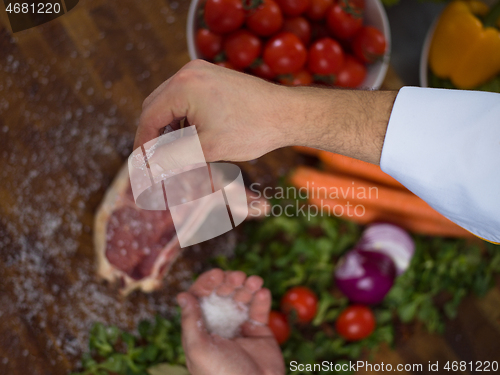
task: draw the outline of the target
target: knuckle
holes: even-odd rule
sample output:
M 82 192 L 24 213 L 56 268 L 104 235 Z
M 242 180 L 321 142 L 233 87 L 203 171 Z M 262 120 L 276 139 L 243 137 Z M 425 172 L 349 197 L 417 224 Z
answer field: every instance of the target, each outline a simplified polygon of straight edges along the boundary
M 188 63 L 175 74 L 174 78 L 177 84 L 187 84 L 195 82 L 198 84 L 205 81 L 208 76 L 209 70 L 207 69 L 211 64 L 203 60 L 193 60 Z
M 194 59 L 196 60 L 192 60 L 184 66 L 187 68 L 193 68 L 195 69 L 200 68 L 204 68 L 210 65 L 209 63 L 204 60 L 200 59 Z

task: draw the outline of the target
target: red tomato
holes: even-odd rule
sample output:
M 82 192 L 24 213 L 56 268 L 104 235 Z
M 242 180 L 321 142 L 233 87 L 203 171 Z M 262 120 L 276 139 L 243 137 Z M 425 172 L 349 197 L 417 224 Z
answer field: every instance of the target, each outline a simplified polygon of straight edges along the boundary
M 224 48 L 229 62 L 237 68 L 242 69 L 248 67 L 253 61 L 259 57 L 261 50 L 261 42 L 259 38 L 247 30 L 237 30 L 227 37 L 224 44 Z
M 207 0 L 204 10 L 204 19 L 206 24 L 211 31 L 221 34 L 234 31 L 241 27 L 245 18 L 245 13 L 242 2 L 241 0 Z
M 268 80 L 272 80 L 276 76 L 274 72 L 271 69 L 263 60 L 262 63 L 257 66 L 258 67 L 250 68 L 250 72 L 254 75 L 261 78 Z
M 313 80 L 313 78 L 311 74 L 306 70 L 302 70 L 296 73 L 283 75 L 279 76 L 279 82 L 285 85 L 292 86 L 306 86 L 311 84 Z
M 337 39 L 347 40 L 351 38 L 361 29 L 363 22 L 363 9 L 350 7 L 350 5 L 346 5 L 344 1 L 341 1 L 328 9 L 326 17 L 328 26 L 330 30 Z
M 309 8 L 307 9 L 306 14 L 309 19 L 316 21 L 318 21 L 324 18 L 329 7 L 333 4 L 333 0 L 311 0 L 311 3 Z
M 282 32 L 271 39 L 265 46 L 263 54 L 263 58 L 266 64 L 277 74 L 286 74 L 298 71 L 304 66 L 307 58 L 307 52 L 303 44 L 297 36 L 288 32 Z
M 355 37 L 352 43 L 352 48 L 355 55 L 357 57 L 362 61 L 368 63 L 372 63 L 374 62 L 383 56 L 386 50 L 386 41 L 384 35 L 380 31 L 373 27 L 364 25 Z
M 316 74 L 324 75 L 337 74 L 340 70 L 344 62 L 344 53 L 339 43 L 331 38 L 322 38 L 313 43 L 309 50 L 308 68 L 311 73 Z
M 260 36 L 269 36 L 277 32 L 283 26 L 283 18 L 281 10 L 274 0 L 264 0 L 263 4 L 262 4 L 254 10 L 250 12 L 246 22 L 247 27 L 256 34 Z
M 345 55 L 344 63 L 340 71 L 336 77 L 335 85 L 343 87 L 355 88 L 359 86 L 364 80 L 366 76 L 367 71 L 366 66 L 353 56 L 349 55 Z
M 298 36 L 302 43 L 306 46 L 308 45 L 311 37 L 311 26 L 309 22 L 302 16 L 292 18 L 288 18 L 284 20 L 282 31 L 290 32 Z
M 300 15 L 306 11 L 309 8 L 311 0 L 277 0 L 278 3 L 280 7 L 284 14 L 291 17 Z
M 286 292 L 281 301 L 281 310 L 286 313 L 296 310 L 298 321 L 301 323 L 306 323 L 311 321 L 315 316 L 317 311 L 318 299 L 314 292 L 309 289 L 310 288 L 298 286 L 290 289 Z
M 374 331 L 376 323 L 373 312 L 368 307 L 361 305 L 353 305 L 346 308 L 338 317 L 336 323 L 336 329 L 339 335 L 349 341 L 355 341 L 363 339 L 369 336 Z
M 196 45 L 201 54 L 206 58 L 212 60 L 216 55 L 222 51 L 222 36 L 214 33 L 207 29 L 199 29 L 196 34 Z
M 290 327 L 288 323 L 286 315 L 280 312 L 276 311 L 270 311 L 268 325 L 275 337 L 279 344 L 286 342 L 290 335 Z

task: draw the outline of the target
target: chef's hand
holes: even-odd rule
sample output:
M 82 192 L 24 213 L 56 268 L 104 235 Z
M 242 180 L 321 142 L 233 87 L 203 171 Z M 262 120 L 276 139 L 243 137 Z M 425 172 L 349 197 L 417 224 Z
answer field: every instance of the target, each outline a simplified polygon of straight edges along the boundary
M 324 149 L 378 164 L 385 134 L 396 92 L 349 90 L 338 90 L 308 87 L 289 87 L 277 85 L 252 76 L 225 68 L 200 60 L 196 60 L 187 64 L 173 76 L 157 88 L 143 103 L 143 110 L 136 136 L 134 149 L 159 136 L 161 129 L 185 117 L 190 125 L 196 125 L 205 157 L 208 162 L 221 160 L 234 161 L 244 161 L 254 159 L 272 150 L 289 145 L 300 145 Z
M 192 375 L 283 375 L 285 371 L 283 358 L 279 346 L 267 324 L 271 303 L 271 295 L 268 289 L 262 288 L 263 281 L 260 277 L 254 276 L 247 277 L 242 271 L 224 272 L 219 269 L 213 269 L 201 275 L 187 292 L 179 294 L 177 298 L 182 310 L 182 343 L 186 355 L 187 367 Z M 237 301 L 248 304 L 249 310 L 249 320 L 242 325 L 241 336 L 234 339 L 224 339 L 217 335 L 209 334 L 204 326 L 198 299 L 214 292 L 222 296 L 230 295 Z

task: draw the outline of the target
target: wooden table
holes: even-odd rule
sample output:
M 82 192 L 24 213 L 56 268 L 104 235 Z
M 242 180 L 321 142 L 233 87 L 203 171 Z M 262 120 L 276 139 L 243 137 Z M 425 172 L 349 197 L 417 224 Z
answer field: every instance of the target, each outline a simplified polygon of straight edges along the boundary
M 151 294 L 134 293 L 126 299 L 120 298 L 114 288 L 95 279 L 92 234 L 93 215 L 107 187 L 131 150 L 143 99 L 156 87 L 189 60 L 186 47 L 185 24 L 188 2 L 153 0 L 141 1 L 121 0 L 81 0 L 79 5 L 68 14 L 47 24 L 11 35 L 5 12 L 0 13 L 0 374 L 20 375 L 65 374 L 75 368 L 76 360 L 85 348 L 89 328 L 95 320 L 133 330 L 139 320 L 150 317 L 156 312 L 168 314 L 174 305 L 173 296 L 189 284 L 192 273 L 202 269 L 203 261 L 214 247 L 222 251 L 220 241 L 189 249 L 175 265 L 162 290 Z M 487 302 L 469 301 L 463 314 L 483 314 L 487 319 L 475 319 L 474 328 L 459 319 L 458 330 L 475 342 L 473 337 L 480 328 L 497 339 L 496 343 L 483 342 L 475 355 L 479 359 L 489 347 L 498 352 L 498 310 L 498 289 Z M 419 336 L 404 348 L 381 355 L 396 361 L 426 361 L 436 355 L 448 358 L 462 356 L 452 344 L 454 337 Z M 280 169 L 272 155 L 263 164 L 268 176 Z M 398 88 L 402 83 L 395 76 L 385 84 L 390 88 Z M 230 246 L 235 236 L 230 235 L 222 241 Z M 438 352 L 433 352 L 428 341 L 437 343 Z
M 160 83 L 170 76 L 189 60 L 186 47 L 185 26 L 188 2 L 83 0 L 70 13 L 47 24 L 11 35 L 3 7 L 0 19 L 0 246 L 0 374 L 66 374 L 72 369 L 86 344 L 88 331 L 93 321 L 103 321 L 132 329 L 138 320 L 149 317 L 156 311 L 167 313 L 174 305 L 172 296 L 190 281 L 189 267 L 178 263 L 175 273 L 178 281 L 161 292 L 148 295 L 137 293 L 126 299 L 119 298 L 115 290 L 95 279 L 92 234 L 93 216 L 105 190 L 131 150 L 142 101 Z

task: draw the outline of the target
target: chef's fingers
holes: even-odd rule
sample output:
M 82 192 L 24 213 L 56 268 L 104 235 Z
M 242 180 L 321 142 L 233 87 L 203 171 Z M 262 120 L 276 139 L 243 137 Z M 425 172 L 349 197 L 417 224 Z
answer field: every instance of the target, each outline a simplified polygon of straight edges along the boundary
M 139 124 L 136 134 L 134 145 L 134 149 L 159 136 L 159 131 L 176 119 L 186 117 L 189 106 L 187 97 L 183 88 L 183 84 L 189 76 L 189 72 L 186 76 L 186 71 L 182 69 L 173 76 L 170 80 L 144 107 L 140 117 Z
M 143 110 L 152 103 L 155 98 L 162 92 L 169 83 L 171 81 L 171 77 L 165 81 L 156 88 L 143 102 L 142 107 Z
M 272 337 L 274 338 L 273 334 L 269 327 L 266 325 L 257 324 L 254 322 L 246 321 L 241 327 L 241 332 L 243 337 L 257 337 L 261 338 L 268 337 Z M 237 342 L 240 338 L 236 338 Z
M 261 337 L 272 336 L 272 332 L 267 325 L 271 304 L 271 294 L 269 290 L 265 288 L 258 291 L 253 297 L 249 311 L 249 319 L 242 327 L 242 332 L 245 337 Z
M 234 300 L 242 303 L 247 304 L 251 301 L 254 294 L 256 292 L 261 288 L 263 284 L 263 278 L 254 275 L 247 278 L 242 288 L 237 289 L 234 296 Z
M 206 162 L 204 154 L 198 137 L 195 128 L 190 127 L 183 130 L 178 130 L 178 133 L 168 135 L 163 135 L 161 139 L 146 143 L 144 146 L 153 177 L 155 179 L 160 178 L 163 173 L 169 174 L 182 172 L 195 166 L 204 166 Z M 200 173 L 206 173 L 208 177 L 208 173 L 201 170 Z
M 258 291 L 263 285 L 264 282 L 262 278 L 258 276 L 254 275 L 248 277 L 244 285 L 244 286 L 249 292 L 254 293 Z
M 256 293 L 255 293 L 251 302 L 249 310 L 249 319 L 262 324 L 267 324 L 270 310 L 271 308 L 271 293 L 268 288 L 263 288 Z
M 245 280 L 246 276 L 245 272 L 239 271 L 226 271 L 225 276 L 223 283 L 218 287 L 216 291 L 219 296 L 228 296 L 233 294 L 237 288 L 240 288 Z
M 192 285 L 189 290 L 193 295 L 199 298 L 201 297 L 210 295 L 224 280 L 224 272 L 220 269 L 216 268 L 208 271 L 199 276 L 197 280 Z
M 178 294 L 177 299 L 182 311 L 181 317 L 182 333 L 182 341 L 184 349 L 188 356 L 190 352 L 196 345 L 201 345 L 208 344 L 210 338 L 204 326 L 201 310 L 197 298 L 189 293 L 186 292 Z
M 226 275 L 226 282 L 231 285 L 235 288 L 237 288 L 241 287 L 246 279 L 246 274 L 242 271 L 228 271 Z
M 238 302 L 245 304 L 248 304 L 252 300 L 253 294 L 246 289 L 244 288 L 240 288 L 235 291 L 234 298 L 235 301 Z

